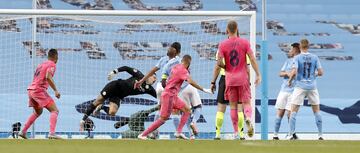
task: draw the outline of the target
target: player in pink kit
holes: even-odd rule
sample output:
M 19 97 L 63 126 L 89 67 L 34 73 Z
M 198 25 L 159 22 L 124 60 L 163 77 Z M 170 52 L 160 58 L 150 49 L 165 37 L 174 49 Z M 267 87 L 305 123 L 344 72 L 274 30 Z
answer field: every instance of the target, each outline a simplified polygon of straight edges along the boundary
M 230 20 L 227 25 L 227 30 L 228 38 L 219 44 L 219 58 L 217 62 L 218 66 L 225 69 L 225 81 L 226 85 L 225 94 L 225 99 L 229 100 L 231 112 L 230 113 L 231 118 L 234 129 L 235 138 L 239 138 L 238 131 L 238 111 L 240 112 L 243 110 L 241 105 L 244 105 L 245 122 L 247 126 L 248 132 L 249 137 L 252 137 L 254 132 L 253 130 L 253 126 L 251 123 L 251 114 L 252 116 L 251 101 L 250 103 L 251 97 L 250 84 L 248 80 L 247 69 L 246 55 L 248 55 L 252 66 L 256 73 L 256 79 L 255 84 L 257 85 L 261 82 L 261 78 L 256 60 L 252 51 L 248 40 L 236 36 L 238 28 L 236 21 Z M 222 62 L 224 58 L 226 63 Z
M 53 79 L 55 72 L 56 68 L 56 64 L 58 60 L 58 53 L 56 49 L 50 49 L 48 52 L 48 60 L 38 65 L 34 74 L 33 80 L 31 84 L 28 88 L 29 102 L 29 107 L 33 107 L 34 111 L 32 115 L 28 119 L 25 124 L 24 127 L 20 133 L 19 136 L 27 140 L 27 136 L 26 136 L 28 128 L 32 125 L 37 118 L 42 114 L 43 108 L 46 108 L 50 113 L 50 132 L 48 138 L 51 139 L 61 139 L 59 136 L 55 135 L 55 130 L 58 114 L 58 109 L 53 99 L 47 94 L 47 89 L 49 85 L 54 90 L 56 98 L 60 98 L 60 94 L 57 89 Z
M 188 120 L 191 110 L 178 96 L 182 84 L 185 80 L 194 87 L 204 92 L 212 94 L 212 91 L 209 89 L 204 89 L 191 79 L 188 69 L 190 65 L 191 61 L 191 56 L 187 55 L 184 55 L 181 61 L 181 64 L 177 64 L 172 68 L 171 73 L 166 86 L 161 96 L 160 118 L 150 125 L 143 133 L 138 136 L 138 138 L 143 140 L 147 139 L 147 135 L 158 128 L 168 120 L 172 110 L 175 109 L 182 111 L 183 113 L 180 120 L 180 123 L 176 131 L 175 137 L 183 139 L 188 139 L 182 132 L 183 127 Z

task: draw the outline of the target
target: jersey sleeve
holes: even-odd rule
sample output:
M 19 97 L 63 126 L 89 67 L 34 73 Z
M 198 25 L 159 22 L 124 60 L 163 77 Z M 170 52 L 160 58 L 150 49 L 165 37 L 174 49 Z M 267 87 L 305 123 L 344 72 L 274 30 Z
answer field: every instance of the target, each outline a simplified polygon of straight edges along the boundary
M 167 57 L 164 57 L 160 58 L 155 66 L 155 67 L 160 68 L 161 68 L 161 65 L 165 62 L 166 58 Z
M 287 68 L 288 61 L 286 61 L 281 68 L 281 71 L 286 71 L 286 66 Z M 292 64 L 292 63 L 293 62 L 289 63 Z
M 224 58 L 224 52 L 223 47 L 223 43 L 220 43 L 218 49 L 218 55 L 217 53 L 218 58 Z
M 157 98 L 156 90 L 151 86 L 150 87 L 146 92 L 148 94 L 155 98 Z
M 46 73 L 50 73 L 53 77 L 54 76 L 56 68 L 55 66 L 50 66 L 46 69 Z
M 247 54 L 252 54 L 253 56 L 253 52 L 250 45 L 249 41 L 246 40 L 246 42 L 245 49 Z M 248 58 L 248 57 L 247 56 L 247 58 Z
M 144 76 L 139 70 L 126 66 L 122 66 L 124 67 L 120 67 L 116 70 L 119 72 L 121 72 L 125 71 L 134 77 L 138 79 L 140 79 L 144 77 Z
M 295 56 L 294 60 L 290 63 L 292 63 L 291 69 L 292 68 L 298 69 L 299 65 L 299 56 Z
M 170 74 L 171 70 L 170 65 L 168 62 L 163 68 L 161 75 L 162 80 L 163 79 L 167 79 L 167 78 Z

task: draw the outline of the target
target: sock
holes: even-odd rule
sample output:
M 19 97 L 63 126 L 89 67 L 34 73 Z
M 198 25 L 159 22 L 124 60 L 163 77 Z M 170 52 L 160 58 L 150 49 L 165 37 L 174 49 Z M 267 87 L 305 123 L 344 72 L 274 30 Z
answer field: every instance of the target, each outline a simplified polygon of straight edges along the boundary
M 107 106 L 103 105 L 102 107 L 102 111 L 103 109 L 108 115 L 109 113 L 109 109 L 111 109 Z
M 147 136 L 147 135 L 155 130 L 165 123 L 166 122 L 160 119 L 158 119 L 148 127 L 142 134 L 142 136 Z
M 176 130 L 179 126 L 180 120 L 178 115 L 172 115 L 173 121 L 173 123 Z
M 291 135 L 295 133 L 295 129 L 296 117 L 297 113 L 295 112 L 291 112 L 290 119 L 290 135 Z
M 192 120 L 193 123 L 197 123 L 197 121 L 200 117 L 201 113 L 201 109 L 202 111 L 201 107 L 199 107 L 195 109 L 194 108 Z
M 182 129 L 188 120 L 190 116 L 190 113 L 188 112 L 183 112 L 182 116 L 181 117 L 179 126 L 177 128 L 177 132 L 180 133 L 182 132 Z
M 279 132 L 280 127 L 282 118 L 278 116 L 275 118 L 274 131 L 274 137 L 277 137 Z
M 234 129 L 234 133 L 237 133 L 238 131 L 238 118 L 237 109 L 231 109 L 230 111 L 230 115 L 232 122 L 233 127 Z
M 91 112 L 92 114 L 96 107 L 93 103 L 92 104 L 91 102 L 87 109 L 82 119 L 84 122 L 88 117 L 89 115 L 90 117 Z
M 245 117 L 249 120 L 251 120 L 252 116 L 252 108 L 250 104 L 248 103 L 246 103 L 242 106 L 244 106 L 244 111 Z
M 23 134 L 26 134 L 28 129 L 38 117 L 39 116 L 35 113 L 32 113 L 26 122 L 22 131 Z
M 53 111 L 55 112 L 51 112 L 50 115 L 50 134 L 55 134 L 55 130 L 57 121 L 58 113 L 57 111 Z
M 216 120 L 215 124 L 216 128 L 216 137 L 220 137 L 221 130 L 220 130 L 222 126 L 224 117 L 224 113 L 223 112 L 219 112 L 219 110 L 216 114 Z
M 315 120 L 318 130 L 320 138 L 322 135 L 322 118 L 319 112 L 315 113 L 314 112 L 315 118 Z
M 242 130 L 244 126 L 244 113 L 242 112 L 238 112 L 238 130 L 242 131 Z

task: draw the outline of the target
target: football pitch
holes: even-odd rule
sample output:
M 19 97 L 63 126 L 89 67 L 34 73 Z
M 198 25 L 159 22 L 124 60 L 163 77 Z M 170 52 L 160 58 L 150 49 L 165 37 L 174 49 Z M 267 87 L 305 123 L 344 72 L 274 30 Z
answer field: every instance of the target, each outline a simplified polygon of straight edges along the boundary
M 181 140 L 151 140 L 147 141 L 135 140 L 11 140 L 7 140 L 0 140 L 0 152 L 3 153 L 112 153 L 116 152 L 127 153 L 193 153 L 221 153 L 234 152 L 239 153 L 243 152 L 252 153 L 277 153 L 282 152 L 293 153 L 341 153 L 360 152 L 360 141 L 239 141 L 235 141 L 225 140 L 221 141 L 207 140 L 185 141 Z

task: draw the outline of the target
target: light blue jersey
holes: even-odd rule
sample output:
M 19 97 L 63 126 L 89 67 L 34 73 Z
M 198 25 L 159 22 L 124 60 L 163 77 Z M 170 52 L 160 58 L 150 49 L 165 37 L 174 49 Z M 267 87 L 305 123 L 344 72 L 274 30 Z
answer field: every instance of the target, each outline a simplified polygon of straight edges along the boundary
M 159 68 L 160 72 L 162 72 L 162 71 L 164 67 L 168 62 L 169 61 L 169 57 L 168 56 L 164 56 L 160 58 L 155 66 L 155 67 Z M 161 73 L 160 75 L 158 73 L 157 78 L 159 78 L 159 75 L 161 78 Z
M 174 58 L 169 60 L 167 64 L 166 63 L 163 69 L 161 75 L 162 73 L 162 79 L 168 79 L 166 78 L 170 77 L 171 71 L 174 66 L 181 63 L 181 58 L 178 56 L 177 56 Z M 185 80 L 181 87 L 181 90 L 185 88 L 188 84 Z
M 178 56 L 177 56 L 174 58 L 169 60 L 164 66 L 162 70 L 162 78 L 166 78 L 165 79 L 168 77 L 169 77 L 171 70 L 173 67 L 174 66 L 181 63 L 181 58 Z
M 293 67 L 297 69 L 296 79 L 296 84 L 295 86 L 305 90 L 313 90 L 317 88 L 316 81 L 316 72 L 317 70 L 322 68 L 319 58 L 315 54 L 307 53 L 302 53 L 294 57 L 294 63 Z
M 289 93 L 293 92 L 295 83 L 295 79 L 292 83 L 292 86 L 288 86 L 288 83 L 289 77 L 285 76 L 284 78 L 283 76 L 283 82 L 281 86 L 281 90 L 279 91 L 286 92 L 291 92 Z M 288 72 L 290 72 L 292 70 L 293 66 L 293 62 L 294 58 L 291 58 L 287 59 L 281 69 L 281 71 Z

